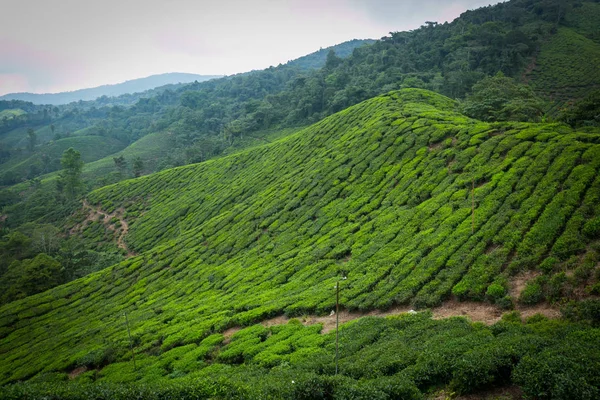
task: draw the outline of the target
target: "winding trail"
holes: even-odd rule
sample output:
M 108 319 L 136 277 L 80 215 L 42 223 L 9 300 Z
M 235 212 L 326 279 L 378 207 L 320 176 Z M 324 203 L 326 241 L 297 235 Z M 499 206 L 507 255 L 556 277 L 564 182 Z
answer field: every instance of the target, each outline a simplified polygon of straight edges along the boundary
M 127 252 L 127 257 L 131 257 L 137 254 L 129 249 L 124 241 L 124 238 L 127 234 L 129 229 L 129 225 L 123 217 L 124 209 L 120 208 L 110 214 L 103 211 L 98 207 L 89 204 L 85 198 L 83 202 L 83 207 L 91 211 L 90 212 L 85 220 L 90 221 L 98 220 L 98 215 L 103 216 L 103 224 L 109 229 L 118 233 L 117 242 L 117 246 Z M 115 228 L 116 227 L 109 222 L 115 217 L 118 219 L 121 225 L 120 230 Z

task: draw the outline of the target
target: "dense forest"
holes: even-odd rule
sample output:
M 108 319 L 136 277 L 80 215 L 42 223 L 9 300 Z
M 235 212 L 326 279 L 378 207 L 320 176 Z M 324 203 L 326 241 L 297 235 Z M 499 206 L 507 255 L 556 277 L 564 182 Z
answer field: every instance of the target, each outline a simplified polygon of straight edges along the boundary
M 600 396 L 600 354 L 595 349 L 600 343 L 600 178 L 600 2 L 573 0 L 514 0 L 466 12 L 451 23 L 427 22 L 411 32 L 393 32 L 379 40 L 352 40 L 280 65 L 203 82 L 163 86 L 144 92 L 53 106 L 0 100 L 0 382 L 0 398 L 118 398 L 269 398 L 448 398 L 495 389 L 508 398 L 593 399 Z M 330 325 L 338 305 L 351 322 L 343 325 L 337 341 Z M 438 320 L 444 306 L 468 317 Z

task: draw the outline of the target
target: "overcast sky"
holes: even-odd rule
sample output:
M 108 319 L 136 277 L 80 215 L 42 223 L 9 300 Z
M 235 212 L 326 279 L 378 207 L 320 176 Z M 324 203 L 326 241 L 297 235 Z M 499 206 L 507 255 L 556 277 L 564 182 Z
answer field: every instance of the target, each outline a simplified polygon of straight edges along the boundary
M 0 94 L 26 91 L 40 93 L 66 91 L 112 83 L 168 72 L 186 72 L 204 74 L 227 75 L 277 65 L 325 47 L 356 38 L 379 38 L 391 32 L 418 28 L 425 21 L 450 22 L 464 11 L 499 2 L 486 0 L 216 0 L 0 0 Z

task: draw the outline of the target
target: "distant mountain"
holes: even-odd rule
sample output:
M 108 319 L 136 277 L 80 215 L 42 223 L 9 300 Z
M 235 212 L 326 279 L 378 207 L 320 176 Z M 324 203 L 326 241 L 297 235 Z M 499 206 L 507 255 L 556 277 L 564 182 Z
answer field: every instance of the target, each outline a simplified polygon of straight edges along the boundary
M 196 81 L 200 82 L 222 77 L 218 75 L 201 75 L 186 73 L 165 73 L 137 79 L 126 81 L 122 83 L 110 85 L 103 85 L 98 87 L 83 89 L 67 92 L 42 94 L 28 93 L 12 93 L 0 96 L 0 100 L 21 100 L 31 102 L 35 104 L 46 104 L 57 105 L 66 104 L 81 100 L 94 100 L 102 96 L 117 96 L 129 93 L 141 92 L 161 86 L 170 84 L 183 83 L 187 83 Z

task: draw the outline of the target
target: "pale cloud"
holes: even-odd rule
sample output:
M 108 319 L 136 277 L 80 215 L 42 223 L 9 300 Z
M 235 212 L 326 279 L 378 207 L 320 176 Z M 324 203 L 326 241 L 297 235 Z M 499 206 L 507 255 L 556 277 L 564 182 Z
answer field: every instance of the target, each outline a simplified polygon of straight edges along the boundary
M 452 19 L 466 9 L 486 5 L 490 1 L 472 0 L 441 1 L 427 0 L 392 1 L 388 0 L 224 0 L 217 1 L 178 0 L 20 0 L 5 3 L 0 16 L 0 71 L 5 77 L 0 86 L 0 94 L 16 91 L 55 92 L 112 83 L 165 72 L 188 72 L 202 74 L 230 74 L 277 65 L 325 47 L 356 38 L 379 38 L 391 31 L 414 29 L 427 20 Z

